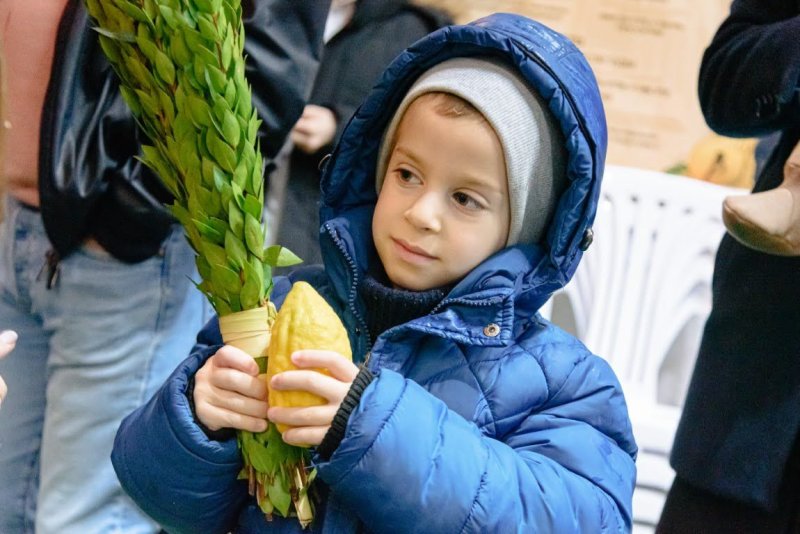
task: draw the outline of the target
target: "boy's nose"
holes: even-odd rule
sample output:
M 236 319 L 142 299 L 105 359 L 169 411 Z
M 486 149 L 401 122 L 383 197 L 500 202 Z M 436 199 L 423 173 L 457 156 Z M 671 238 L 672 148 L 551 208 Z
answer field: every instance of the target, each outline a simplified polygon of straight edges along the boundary
M 441 207 L 438 197 L 431 193 L 427 193 L 418 197 L 406 211 L 405 216 L 408 221 L 418 229 L 431 232 L 437 232 L 441 230 Z

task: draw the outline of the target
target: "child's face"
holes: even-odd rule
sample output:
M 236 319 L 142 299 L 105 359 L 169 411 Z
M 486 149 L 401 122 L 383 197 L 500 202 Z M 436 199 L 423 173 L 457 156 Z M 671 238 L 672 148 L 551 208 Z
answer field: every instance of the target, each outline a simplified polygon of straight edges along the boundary
M 372 227 L 374 242 L 387 275 L 395 286 L 418 291 L 446 285 L 462 278 L 487 257 L 504 247 L 508 236 L 510 213 L 505 164 L 502 147 L 492 127 L 485 121 L 473 116 L 456 117 L 444 116 L 434 110 L 434 103 L 424 96 L 411 103 L 400 123 L 374 214 Z

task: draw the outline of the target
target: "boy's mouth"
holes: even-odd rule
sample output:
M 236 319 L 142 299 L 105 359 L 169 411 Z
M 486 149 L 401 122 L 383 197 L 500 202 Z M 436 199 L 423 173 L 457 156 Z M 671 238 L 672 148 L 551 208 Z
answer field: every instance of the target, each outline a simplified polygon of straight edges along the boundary
M 400 254 L 407 259 L 419 261 L 420 259 L 427 260 L 432 260 L 437 258 L 435 256 L 431 255 L 421 248 L 413 245 L 401 239 L 391 238 Z

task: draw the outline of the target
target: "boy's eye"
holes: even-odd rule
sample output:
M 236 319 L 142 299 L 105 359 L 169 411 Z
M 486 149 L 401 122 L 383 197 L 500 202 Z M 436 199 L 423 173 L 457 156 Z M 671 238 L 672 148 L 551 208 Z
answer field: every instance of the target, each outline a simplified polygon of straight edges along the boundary
M 410 182 L 415 179 L 415 175 L 410 171 L 406 169 L 399 169 L 397 172 L 399 178 L 402 182 L 406 182 L 406 183 Z
M 453 194 L 453 198 L 459 205 L 469 209 L 474 210 L 482 209 L 484 207 L 478 201 L 471 196 L 465 193 L 461 192 L 457 192 Z

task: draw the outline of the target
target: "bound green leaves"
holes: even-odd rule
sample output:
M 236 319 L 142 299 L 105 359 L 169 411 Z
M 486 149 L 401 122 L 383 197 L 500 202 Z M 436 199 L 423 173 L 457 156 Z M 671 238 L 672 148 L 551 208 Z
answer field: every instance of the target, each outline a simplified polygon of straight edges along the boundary
M 188 239 L 198 256 L 197 266 L 204 281 L 198 285 L 221 315 L 265 304 L 272 286 L 270 274 L 273 266 L 300 261 L 292 255 L 280 257 L 264 251 L 264 230 L 261 223 L 263 206 L 263 171 L 257 136 L 260 122 L 251 101 L 251 90 L 244 76 L 242 8 L 239 0 L 85 0 L 89 13 L 99 24 L 100 44 L 121 80 L 120 93 L 153 145 L 143 147 L 141 160 L 158 175 L 175 198 L 170 210 L 185 228 Z M 254 271 L 261 273 L 256 278 L 248 276 Z
M 272 268 L 300 262 L 296 256 L 280 246 L 264 249 L 263 208 L 263 167 L 257 139 L 260 122 L 251 101 L 251 90 L 244 76 L 244 38 L 240 0 L 85 0 L 90 15 L 97 21 L 100 46 L 121 79 L 120 93 L 152 144 L 143 147 L 141 160 L 159 176 L 174 198 L 168 209 L 183 226 L 196 255 L 197 270 L 202 280 L 197 285 L 221 316 L 266 305 L 272 286 Z M 273 424 L 266 433 L 238 433 L 244 461 L 243 477 L 249 480 L 250 491 L 265 514 L 297 515 L 304 527 L 312 518 L 306 492 L 311 480 L 296 480 L 291 473 L 305 473 L 305 450 L 284 444 Z

